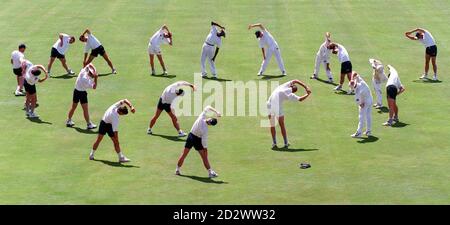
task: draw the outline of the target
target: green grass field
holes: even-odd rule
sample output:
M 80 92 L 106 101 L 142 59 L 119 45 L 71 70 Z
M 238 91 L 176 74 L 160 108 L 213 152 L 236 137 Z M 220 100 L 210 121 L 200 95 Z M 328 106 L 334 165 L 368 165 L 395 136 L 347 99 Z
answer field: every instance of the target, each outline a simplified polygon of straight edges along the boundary
M 0 204 L 450 204 L 450 156 L 449 83 L 450 31 L 447 24 L 450 19 L 450 1 L 293 1 L 214 1 L 102 1 L 9 1 L 3 0 L 0 9 L 0 70 L 2 77 L 0 84 L 0 149 Z M 146 135 L 149 118 L 153 115 L 158 98 L 164 88 L 171 83 L 179 80 L 194 81 L 193 72 L 200 72 L 200 52 L 212 19 L 227 27 L 227 34 L 216 62 L 220 78 L 236 81 L 256 80 L 262 54 L 253 33 L 247 30 L 248 23 L 261 22 L 267 26 L 280 45 L 289 76 L 271 80 L 283 82 L 292 79 L 301 79 L 311 86 L 313 95 L 302 104 L 286 103 L 284 108 L 291 147 L 290 151 L 272 151 L 269 130 L 258 125 L 262 117 L 224 117 L 209 132 L 209 154 L 211 165 L 221 176 L 210 181 L 198 155 L 194 150 L 188 157 L 182 171 L 186 178 L 173 175 L 177 159 L 183 148 L 185 137 L 175 142 L 171 137 L 176 135 L 168 116 L 162 114 L 153 131 L 161 136 Z M 36 109 L 43 123 L 37 123 L 27 120 L 22 109 L 24 97 L 13 97 L 16 82 L 9 63 L 10 54 L 21 41 L 27 44 L 26 58 L 37 64 L 47 65 L 51 47 L 61 31 L 78 37 L 86 26 L 90 28 L 105 47 L 120 74 L 100 77 L 97 90 L 89 92 L 90 110 L 93 121 L 98 124 L 105 110 L 118 99 L 127 98 L 135 104 L 138 113 L 121 118 L 119 133 L 123 151 L 133 162 L 119 166 L 111 141 L 105 138 L 96 154 L 97 161 L 88 161 L 88 155 L 97 134 L 86 133 L 81 108 L 77 109 L 74 118 L 77 128 L 65 128 L 65 120 L 71 101 L 75 78 L 62 79 L 52 78 L 37 86 L 40 107 Z M 407 90 L 399 98 L 400 118 L 407 126 L 392 128 L 380 126 L 388 117 L 385 112 L 373 111 L 373 133 L 376 141 L 363 143 L 349 137 L 356 129 L 358 112 L 352 96 L 334 94 L 331 85 L 308 79 L 313 69 L 314 57 L 326 31 L 331 31 L 333 40 L 346 46 L 355 69 L 369 82 L 372 71 L 367 61 L 371 56 L 396 67 Z M 423 70 L 423 46 L 404 37 L 404 32 L 416 27 L 424 27 L 433 33 L 439 49 L 438 61 L 441 83 L 428 83 L 417 81 Z M 165 61 L 172 79 L 149 76 L 147 46 L 149 37 L 165 22 L 174 34 L 174 46 L 162 46 Z M 67 52 L 68 63 L 78 74 L 82 63 L 83 45 L 77 40 Z M 180 126 L 188 132 L 196 117 L 180 117 Z M 111 71 L 103 60 L 98 57 L 94 62 L 101 74 Z M 279 74 L 274 57 L 266 74 Z M 331 66 L 336 79 L 340 67 L 334 55 Z M 55 75 L 65 74 L 57 60 L 51 72 Z M 299 169 L 298 164 L 305 161 L 313 166 L 306 170 Z M 320 77 L 325 77 L 322 67 Z

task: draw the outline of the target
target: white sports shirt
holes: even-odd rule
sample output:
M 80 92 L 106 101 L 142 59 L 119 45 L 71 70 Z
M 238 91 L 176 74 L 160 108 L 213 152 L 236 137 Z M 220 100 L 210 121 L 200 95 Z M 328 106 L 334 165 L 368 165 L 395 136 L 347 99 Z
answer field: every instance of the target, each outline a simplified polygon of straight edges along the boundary
M 423 39 L 418 39 L 426 48 L 432 46 L 436 45 L 435 42 L 434 38 L 429 31 L 425 30 Z
M 88 34 L 87 36 L 87 40 L 85 44 L 84 52 L 87 53 L 91 50 L 98 48 L 101 44 L 97 38 L 93 35 L 92 34 Z
M 90 88 L 94 88 L 93 87 L 95 83 L 93 79 L 88 75 L 89 71 L 88 72 L 87 66 L 80 71 L 80 72 L 77 78 L 75 86 L 75 89 L 79 91 L 85 91 Z
M 208 107 L 205 107 L 204 111 L 199 115 L 197 119 L 194 123 L 192 127 L 190 132 L 196 136 L 200 138 L 201 138 L 203 147 L 206 148 L 207 148 L 208 128 L 208 126 L 205 120 L 206 120 L 206 114 L 208 111 Z
M 344 63 L 345 62 L 350 61 L 350 58 L 348 53 L 345 47 L 339 44 L 338 45 L 338 58 L 340 62 L 340 63 Z
M 26 60 L 24 62 L 26 66 L 25 67 L 26 74 L 25 75 L 25 79 L 27 83 L 31 85 L 35 85 L 38 82 L 39 78 L 38 76 L 34 76 L 31 72 L 36 66 L 33 65 L 30 61 Z
M 212 24 L 210 32 L 206 38 L 205 42 L 211 45 L 214 45 L 220 48 L 222 43 L 221 37 L 217 36 L 218 30 L 217 32 L 217 28 L 214 24 L 213 26 Z
M 382 63 L 377 60 L 377 63 L 375 63 L 375 59 L 369 59 L 369 63 L 370 63 L 374 71 L 373 72 L 373 80 L 374 80 L 378 82 L 383 82 L 387 80 L 387 78 L 384 72 L 384 67 Z
M 355 102 L 359 105 L 363 104 L 367 105 L 367 104 L 371 104 L 373 100 L 370 89 L 366 82 L 361 78 L 357 84 L 356 88 L 355 89 Z M 369 105 L 367 106 L 371 107 L 371 105 Z
M 24 54 L 21 52 L 17 50 L 16 50 L 11 53 L 11 58 L 13 62 L 12 67 L 13 65 L 13 69 L 17 69 L 21 67 L 21 63 L 24 58 Z
M 162 102 L 164 104 L 172 104 L 172 103 L 178 96 L 176 93 L 176 91 L 179 87 L 189 85 L 189 83 L 185 81 L 178 81 L 180 82 L 176 82 L 166 87 L 163 92 L 161 96 Z
M 62 48 L 60 45 L 61 41 L 60 37 L 53 46 L 60 54 L 64 55 L 68 49 L 69 47 L 70 36 L 67 34 L 62 34 L 63 38 L 62 39 L 62 44 L 63 42 Z
M 121 107 L 123 104 L 120 103 L 123 101 L 119 101 L 115 103 L 108 108 L 103 117 L 102 120 L 106 123 L 112 124 L 112 127 L 114 132 L 118 131 L 119 117 L 119 113 L 118 115 L 117 109 Z
M 275 40 L 274 38 L 269 31 L 265 30 L 260 32 L 264 35 L 260 38 L 259 39 L 259 46 L 260 48 L 264 48 L 265 46 L 270 49 L 274 49 L 278 48 L 278 44 Z
M 325 60 L 330 58 L 330 54 L 331 50 L 326 47 L 330 44 L 330 42 L 328 38 L 325 38 L 325 40 L 320 47 L 317 53 L 317 55 L 321 57 L 321 58 Z
M 160 46 L 160 45 L 165 43 L 169 43 L 169 42 L 168 38 L 165 38 L 164 35 L 164 29 L 162 27 L 157 31 L 156 31 L 150 39 L 149 42 L 149 46 L 161 47 Z
M 398 75 L 398 73 L 395 68 L 390 65 L 388 65 L 388 66 L 390 70 L 390 75 L 386 84 L 386 87 L 390 85 L 392 85 L 396 86 L 399 91 L 402 86 L 403 86 Z
M 292 92 L 292 88 L 289 86 L 292 84 L 292 80 L 277 87 L 272 93 L 269 98 L 267 102 L 268 105 L 269 103 L 272 107 L 277 106 L 281 106 L 284 101 L 288 100 L 295 101 L 299 101 L 300 97 L 293 93 Z

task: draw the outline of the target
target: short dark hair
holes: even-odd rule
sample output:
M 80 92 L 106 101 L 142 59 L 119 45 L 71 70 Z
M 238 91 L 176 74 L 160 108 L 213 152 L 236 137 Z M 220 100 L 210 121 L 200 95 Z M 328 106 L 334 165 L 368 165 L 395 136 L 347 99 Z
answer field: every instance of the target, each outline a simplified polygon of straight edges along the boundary
M 84 35 L 80 35 L 79 37 L 79 41 L 83 41 Z
M 18 46 L 19 49 L 26 48 L 26 45 L 22 43 Z
M 224 30 L 223 30 L 216 35 L 219 37 L 223 36 L 225 39 L 226 35 L 226 34 Z
M 422 34 L 420 32 L 416 32 L 415 37 L 419 39 L 421 38 Z
M 39 76 L 41 74 L 41 70 L 37 70 L 39 69 L 35 70 L 32 70 L 31 73 L 32 74 L 35 76 Z
M 178 95 L 182 95 L 184 92 L 184 90 L 182 89 L 180 89 L 176 91 L 177 96 Z
M 119 107 L 118 112 L 119 112 L 123 115 L 127 115 L 128 113 L 128 108 L 125 106 L 121 106 L 123 107 Z
M 211 118 L 209 123 L 211 124 L 209 125 L 215 126 L 217 123 L 217 119 L 215 118 Z
M 262 32 L 258 30 L 258 31 L 255 32 L 255 34 L 256 38 L 260 38 L 262 33 Z

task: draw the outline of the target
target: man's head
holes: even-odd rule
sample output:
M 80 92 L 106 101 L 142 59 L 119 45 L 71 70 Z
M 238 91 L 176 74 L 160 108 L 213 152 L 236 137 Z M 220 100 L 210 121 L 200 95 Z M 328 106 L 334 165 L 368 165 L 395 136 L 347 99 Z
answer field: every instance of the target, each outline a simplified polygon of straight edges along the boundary
M 172 38 L 172 33 L 170 32 L 166 32 L 168 33 L 164 33 L 164 38 Z
M 18 50 L 23 53 L 23 51 L 24 53 L 26 49 L 26 45 L 22 43 L 22 45 L 21 43 L 18 47 Z
M 298 89 L 297 86 L 293 85 L 290 86 L 292 90 L 292 94 L 293 93 L 297 92 Z
M 70 36 L 69 43 L 71 44 L 75 42 L 75 37 L 74 36 Z
M 87 40 L 87 39 L 84 35 L 80 35 L 79 40 L 79 41 L 84 42 L 88 41 Z
M 182 89 L 177 89 L 179 90 L 175 90 L 177 91 L 175 92 L 177 96 L 184 96 L 184 90 Z
M 217 119 L 215 118 L 210 118 L 206 120 L 206 122 L 208 125 L 215 126 L 217 123 Z
M 39 76 L 41 74 L 41 70 L 37 69 L 35 69 L 31 71 L 31 74 L 35 76 Z
M 423 39 L 424 35 L 422 32 L 416 32 L 415 37 L 418 39 Z
M 221 31 L 217 33 L 217 36 L 220 37 L 224 37 L 225 39 L 226 35 L 226 34 L 224 30 L 222 29 Z
M 126 106 L 123 106 L 119 107 L 117 111 L 119 115 L 127 115 L 128 113 L 128 108 Z
M 263 34 L 262 32 L 258 30 L 258 31 L 255 32 L 255 34 L 256 38 L 260 38 L 264 35 Z

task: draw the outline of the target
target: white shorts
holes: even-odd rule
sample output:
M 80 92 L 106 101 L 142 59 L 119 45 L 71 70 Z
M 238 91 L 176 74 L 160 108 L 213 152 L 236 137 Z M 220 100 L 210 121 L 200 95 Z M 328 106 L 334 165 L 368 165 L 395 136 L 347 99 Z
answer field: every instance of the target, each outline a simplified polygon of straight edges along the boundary
M 276 106 L 277 104 L 275 104 L 267 103 L 267 107 L 268 115 L 273 116 L 279 117 L 284 116 L 284 113 L 283 108 L 281 104 L 278 104 L 278 107 Z
M 161 55 L 161 50 L 159 46 L 155 46 L 149 45 L 148 48 L 148 53 L 153 55 L 157 54 L 155 55 Z

